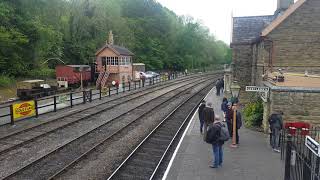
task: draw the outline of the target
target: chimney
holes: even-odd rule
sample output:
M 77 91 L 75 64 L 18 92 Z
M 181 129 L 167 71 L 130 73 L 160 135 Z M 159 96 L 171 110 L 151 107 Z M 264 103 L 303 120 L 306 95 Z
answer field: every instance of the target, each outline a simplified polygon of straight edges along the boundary
M 282 12 L 286 11 L 293 3 L 294 5 L 294 0 L 277 0 L 277 9 L 275 13 L 276 14 L 280 14 L 278 13 L 282 14 Z
M 112 45 L 114 44 L 113 34 L 111 30 L 109 33 L 109 37 L 107 43 L 107 44 Z

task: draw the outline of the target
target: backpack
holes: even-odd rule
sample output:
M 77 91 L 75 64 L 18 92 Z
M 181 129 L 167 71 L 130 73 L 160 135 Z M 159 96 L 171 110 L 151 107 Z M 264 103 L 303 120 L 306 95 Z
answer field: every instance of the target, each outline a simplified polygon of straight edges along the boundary
M 207 132 L 205 141 L 210 144 L 213 142 L 213 138 L 214 134 L 212 133 L 214 133 L 213 128 L 209 128 L 209 130 Z
M 219 140 L 224 141 L 228 141 L 230 138 L 229 132 L 227 128 L 224 124 L 221 124 L 220 126 L 221 128 Z

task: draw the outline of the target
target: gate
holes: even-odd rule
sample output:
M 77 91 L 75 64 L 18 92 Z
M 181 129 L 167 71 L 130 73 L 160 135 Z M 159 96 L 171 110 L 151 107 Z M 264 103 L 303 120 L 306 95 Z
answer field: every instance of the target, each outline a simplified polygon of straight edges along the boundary
M 284 180 L 320 180 L 320 172 L 319 168 L 320 164 L 320 153 L 319 149 L 320 133 L 320 128 L 300 128 L 287 126 L 281 133 L 280 139 L 281 145 L 281 159 L 285 161 L 285 171 Z M 313 143 L 309 143 L 311 139 Z

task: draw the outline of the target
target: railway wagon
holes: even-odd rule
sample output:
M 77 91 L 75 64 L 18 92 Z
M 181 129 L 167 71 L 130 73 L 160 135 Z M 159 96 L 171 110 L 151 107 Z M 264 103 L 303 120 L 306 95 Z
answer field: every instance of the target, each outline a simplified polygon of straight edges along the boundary
M 60 65 L 56 67 L 56 77 L 58 82 L 63 82 L 61 81 L 67 82 L 68 85 L 77 85 L 81 83 L 81 78 L 84 83 L 91 81 L 91 67 L 88 65 Z
M 24 80 L 26 81 L 18 82 L 17 85 L 17 96 L 22 100 L 27 100 L 35 98 L 38 98 L 55 94 L 56 93 L 58 89 L 57 87 L 57 83 L 54 81 L 34 80 Z

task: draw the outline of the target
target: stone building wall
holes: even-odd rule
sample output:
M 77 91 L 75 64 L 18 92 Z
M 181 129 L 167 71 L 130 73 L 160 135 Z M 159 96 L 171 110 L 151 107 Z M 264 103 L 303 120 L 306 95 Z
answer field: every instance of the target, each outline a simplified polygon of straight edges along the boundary
M 271 106 L 270 110 L 275 111 L 280 110 L 284 112 L 284 121 L 305 121 L 309 122 L 313 124 L 320 125 L 320 108 L 319 104 L 320 100 L 320 89 L 318 92 L 314 92 L 306 90 L 297 91 L 291 90 L 286 91 L 272 91 L 271 96 Z
M 238 45 L 234 47 L 233 48 L 233 62 L 235 65 L 233 71 L 233 81 L 237 81 L 241 87 L 240 96 L 240 101 L 242 101 L 242 102 L 247 100 L 247 95 L 248 95 L 245 91 L 245 86 L 251 85 L 252 73 L 251 74 L 252 62 L 252 47 L 249 43 L 249 45 Z
M 320 27 L 320 0 L 308 0 L 268 35 L 267 38 L 272 40 L 274 48 L 273 61 L 274 69 L 279 69 L 277 68 L 284 67 L 288 71 L 299 72 L 303 72 L 307 70 L 311 73 L 320 73 Z
M 284 112 L 284 121 L 288 122 L 292 122 L 303 121 L 308 122 L 316 126 L 320 126 L 320 108 L 319 104 L 320 100 L 320 88 L 306 88 L 284 87 L 280 87 L 274 86 L 269 83 L 265 83 L 266 86 L 270 87 L 271 90 L 269 100 L 267 103 L 264 103 L 264 118 L 263 123 L 266 133 L 269 127 L 267 120 L 270 115 L 274 112 L 278 112 L 280 111 Z

